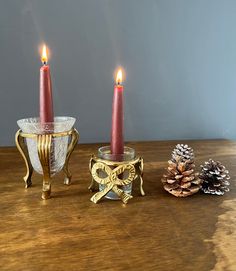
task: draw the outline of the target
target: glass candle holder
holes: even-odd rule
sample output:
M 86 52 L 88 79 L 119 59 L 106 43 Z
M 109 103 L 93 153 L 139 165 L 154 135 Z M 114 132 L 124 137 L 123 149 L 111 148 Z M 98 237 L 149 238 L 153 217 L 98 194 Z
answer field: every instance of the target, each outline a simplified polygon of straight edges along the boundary
M 41 135 L 41 134 L 62 133 L 70 130 L 74 125 L 76 119 L 72 117 L 55 117 L 54 122 L 41 124 L 38 118 L 29 118 L 18 120 L 17 123 L 23 133 Z M 69 136 L 65 136 L 61 137 L 56 137 L 52 138 L 50 156 L 50 175 L 53 176 L 63 168 L 65 162 L 67 151 Z M 30 138 L 26 138 L 27 147 L 31 163 L 35 171 L 40 174 L 43 174 L 42 167 L 39 157 L 38 153 L 38 149 L 37 142 L 36 138 L 32 138 L 28 137 Z
M 135 156 L 135 150 L 129 147 L 125 147 L 123 155 L 115 155 L 111 153 L 110 146 L 106 146 L 98 149 L 98 155 L 92 155 L 89 164 L 89 168 L 92 178 L 89 188 L 92 192 L 97 192 L 89 199 L 94 203 L 98 203 L 103 197 L 113 200 L 121 200 L 124 204 L 128 203 L 129 199 L 133 198 L 132 194 L 132 185 L 135 180 L 140 180 L 140 193 L 143 197 L 145 194 L 143 187 L 143 158 Z
M 73 150 L 78 141 L 78 132 L 73 127 L 76 119 L 71 117 L 55 117 L 53 122 L 42 124 L 38 118 L 30 118 L 18 120 L 17 123 L 20 129 L 16 134 L 16 144 L 26 163 L 27 173 L 24 179 L 27 188 L 31 185 L 31 177 L 33 170 L 43 175 L 43 192 L 42 197 L 45 199 L 50 197 L 51 185 L 50 178 L 63 169 L 66 176 L 64 180 L 64 184 L 69 184 L 71 179 L 71 175 L 68 169 L 68 161 Z
M 105 147 L 100 147 L 98 150 L 98 158 L 114 162 L 119 162 L 130 161 L 134 159 L 135 157 L 135 150 L 132 148 L 125 146 L 124 149 L 124 153 L 122 154 L 112 154 L 110 148 L 110 146 L 103 146 Z M 130 183 L 130 184 L 118 187 L 120 188 L 120 189 L 126 193 L 131 195 L 132 191 L 132 183 Z M 107 198 L 113 200 L 119 200 L 120 198 L 117 194 L 112 191 L 111 191 L 106 194 L 105 198 Z M 123 173 L 118 176 L 119 179 L 126 179 L 128 175 L 128 171 L 126 169 Z M 97 175 L 102 178 L 106 177 L 106 173 L 101 171 Z M 99 184 L 99 189 L 100 191 L 104 190 L 104 186 L 103 184 Z

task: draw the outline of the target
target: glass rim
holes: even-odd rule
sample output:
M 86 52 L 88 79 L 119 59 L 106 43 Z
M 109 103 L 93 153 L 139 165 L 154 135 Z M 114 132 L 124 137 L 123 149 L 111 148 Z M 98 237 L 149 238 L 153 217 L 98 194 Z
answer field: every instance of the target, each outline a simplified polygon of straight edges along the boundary
M 111 152 L 110 145 L 106 145 L 98 148 L 98 154 L 99 158 L 113 161 L 112 160 L 116 161 L 116 158 L 118 158 L 124 161 L 127 160 L 131 160 L 135 158 L 135 149 L 132 148 L 127 146 L 124 146 L 124 153 L 122 154 L 112 154 Z
M 65 123 L 69 121 L 74 121 L 75 123 L 76 119 L 76 118 L 68 116 L 55 116 L 53 122 L 44 122 L 43 125 L 48 125 Z M 31 124 L 36 124 L 40 123 L 39 119 L 41 119 L 38 117 L 27 117 L 29 118 L 25 118 L 17 120 L 17 124 L 19 125 L 23 123 L 26 124 L 30 125 Z

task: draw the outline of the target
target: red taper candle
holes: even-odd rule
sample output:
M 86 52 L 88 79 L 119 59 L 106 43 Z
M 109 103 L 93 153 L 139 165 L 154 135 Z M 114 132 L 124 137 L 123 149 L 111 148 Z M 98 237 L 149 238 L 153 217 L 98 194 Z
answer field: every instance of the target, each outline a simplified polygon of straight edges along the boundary
M 44 44 L 43 48 L 41 60 L 42 60 L 43 65 L 40 69 L 40 106 L 39 104 L 40 110 L 40 122 L 42 125 L 48 122 L 53 122 L 54 120 L 53 108 L 52 87 L 51 83 L 50 68 L 48 64 L 47 66 L 47 52 L 46 47 Z
M 122 84 L 122 72 L 120 69 L 117 74 L 116 81 L 114 88 L 113 104 L 112 111 L 112 118 L 111 139 L 111 154 L 115 155 L 119 155 L 124 153 L 124 138 L 123 133 L 124 127 L 124 123 L 123 102 L 123 96 L 124 88 Z

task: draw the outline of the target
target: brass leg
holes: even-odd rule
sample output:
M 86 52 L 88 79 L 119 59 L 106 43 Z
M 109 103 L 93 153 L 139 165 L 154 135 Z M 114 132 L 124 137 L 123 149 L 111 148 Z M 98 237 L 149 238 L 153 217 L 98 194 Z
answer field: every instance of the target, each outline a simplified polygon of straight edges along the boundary
M 99 189 L 98 190 L 98 185 L 96 181 L 95 181 L 93 177 L 91 178 L 91 182 L 88 188 L 90 191 L 95 192 L 93 191 L 98 191 Z M 93 155 L 92 158 L 90 159 L 89 166 L 89 170 L 91 174 L 91 171 L 92 167 L 95 162 L 93 158 Z
M 90 191 L 94 192 L 99 190 L 98 185 L 92 177 L 91 182 L 88 188 Z
M 25 183 L 25 188 L 27 188 L 31 186 L 32 185 L 31 176 L 32 178 L 33 168 L 31 164 L 27 148 L 25 144 L 24 139 L 21 135 L 21 130 L 18 130 L 15 136 L 15 141 L 17 148 L 21 154 L 25 162 L 26 167 L 27 171 L 25 177 L 24 175 L 23 179 Z
M 67 154 L 65 162 L 63 169 L 65 176 L 64 180 L 64 184 L 69 185 L 71 182 L 72 175 L 69 170 L 68 167 L 69 160 L 73 151 L 75 148 L 78 142 L 79 138 L 79 134 L 77 130 L 75 129 L 74 129 L 71 135 L 71 141 L 68 147 Z
M 140 176 L 140 192 L 142 196 L 145 196 L 145 193 L 143 189 L 143 177 L 142 179 L 143 174 L 141 175 Z
M 143 158 L 140 157 L 140 160 L 138 164 L 138 168 L 140 183 L 140 192 L 142 196 L 145 196 L 145 193 L 143 187 Z
M 42 198 L 44 199 L 48 199 L 50 198 L 51 190 L 51 185 L 50 180 L 51 182 L 50 171 L 50 158 L 52 139 L 52 135 L 50 134 L 44 134 L 42 135 L 38 135 L 37 138 L 37 144 L 39 159 L 40 160 L 43 172 L 43 181 Z

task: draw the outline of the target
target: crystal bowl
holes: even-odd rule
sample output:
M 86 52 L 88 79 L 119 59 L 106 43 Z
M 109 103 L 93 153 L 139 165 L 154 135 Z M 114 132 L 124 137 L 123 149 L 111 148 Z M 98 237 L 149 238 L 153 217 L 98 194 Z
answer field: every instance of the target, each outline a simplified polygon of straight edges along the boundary
M 45 124 L 40 123 L 39 118 L 29 118 L 18 120 L 17 123 L 23 133 L 40 135 L 38 134 L 58 133 L 65 132 L 71 130 L 75 123 L 76 119 L 72 117 L 66 117 L 55 117 L 54 122 L 48 123 L 43 123 Z M 63 168 L 65 161 L 67 152 L 69 136 L 61 136 L 59 137 L 53 137 L 52 141 L 50 157 L 50 175 L 52 176 L 58 172 Z M 31 163 L 35 171 L 39 173 L 39 174 L 43 174 L 41 165 L 38 154 L 37 143 L 37 136 L 32 138 L 26 138 L 26 142 Z

